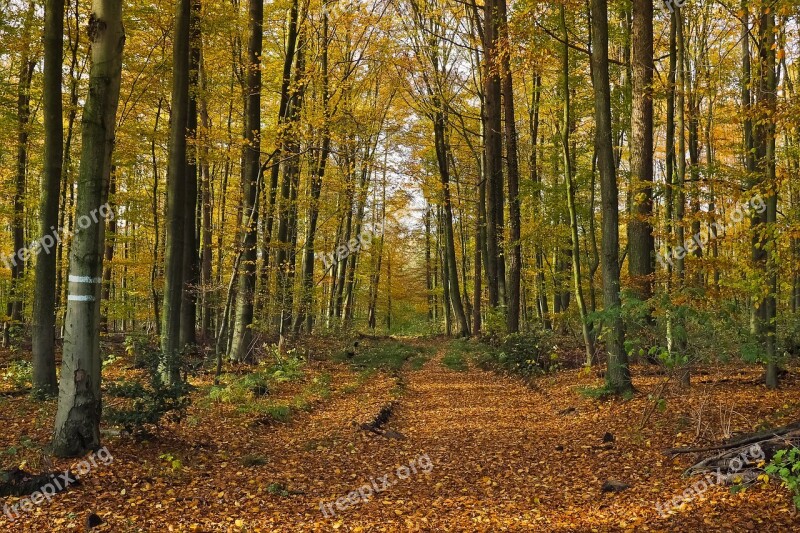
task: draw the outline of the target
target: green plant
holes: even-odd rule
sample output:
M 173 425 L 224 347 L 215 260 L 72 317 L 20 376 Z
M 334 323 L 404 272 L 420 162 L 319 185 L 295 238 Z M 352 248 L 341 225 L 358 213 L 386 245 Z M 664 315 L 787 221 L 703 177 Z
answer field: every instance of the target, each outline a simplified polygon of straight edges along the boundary
M 165 417 L 171 421 L 180 422 L 191 402 L 189 395 L 192 389 L 191 385 L 181 380 L 173 383 L 164 380 L 161 371 L 161 359 L 157 351 L 148 350 L 141 355 L 148 369 L 147 380 L 120 380 L 107 384 L 106 393 L 110 396 L 130 401 L 122 407 L 113 405 L 104 409 L 103 416 L 111 424 L 124 427 L 131 433 L 142 432 L 148 424 L 157 426 Z M 180 357 L 176 362 L 172 362 L 180 369 Z
M 333 359 L 337 361 L 343 362 L 349 359 L 351 364 L 358 369 L 367 370 L 371 369 L 374 370 L 397 371 L 404 365 L 407 360 L 420 353 L 420 349 L 410 345 L 397 341 L 390 341 L 366 348 L 349 358 L 345 352 L 335 355 Z
M 159 459 L 168 464 L 173 471 L 180 471 L 182 468 L 182 463 L 180 459 L 170 453 L 164 453 L 159 456 Z
M 557 370 L 562 367 L 558 356 L 553 350 L 547 333 L 540 330 L 533 330 L 528 332 L 505 335 L 489 344 L 472 344 L 464 343 L 456 345 L 456 349 L 467 350 L 475 355 L 476 364 L 479 368 L 514 374 L 526 378 L 530 378 Z
M 446 367 L 452 370 L 457 371 L 464 371 L 468 370 L 468 366 L 466 362 L 462 353 L 458 351 L 453 350 L 451 345 L 451 347 L 442 359 L 442 364 Z
M 141 335 L 129 335 L 124 338 L 123 344 L 126 354 L 132 359 L 133 367 L 141 369 L 148 368 L 153 357 L 158 351 L 156 347 L 152 344 L 147 336 Z
M 264 410 L 267 416 L 274 420 L 278 422 L 287 422 L 291 419 L 292 415 L 292 407 L 288 405 L 280 404 L 274 404 L 267 406 Z
M 780 450 L 775 453 L 770 462 L 764 469 L 766 474 L 780 478 L 783 486 L 787 488 L 792 494 L 793 502 L 796 508 L 800 510 L 800 448 L 792 447 L 793 448 Z
M 286 497 L 290 495 L 289 491 L 286 488 L 282 483 L 271 483 L 267 488 L 267 492 L 270 494 L 279 496 Z
M 577 389 L 579 394 L 583 397 L 588 399 L 605 400 L 615 397 L 616 395 L 615 391 L 609 388 L 607 384 L 595 387 L 588 386 L 584 387 L 580 387 Z M 629 400 L 633 398 L 633 394 L 631 391 L 627 391 L 622 396 L 624 400 Z
M 10 363 L 3 374 L 3 380 L 12 384 L 17 389 L 26 389 L 32 381 L 32 366 L 30 362 L 22 360 L 17 360 Z

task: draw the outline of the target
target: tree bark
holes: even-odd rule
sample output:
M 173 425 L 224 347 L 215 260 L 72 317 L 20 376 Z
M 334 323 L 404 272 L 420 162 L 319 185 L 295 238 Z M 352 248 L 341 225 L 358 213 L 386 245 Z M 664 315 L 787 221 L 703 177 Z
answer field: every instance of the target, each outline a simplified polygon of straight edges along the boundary
M 184 278 L 185 216 L 187 141 L 187 129 L 189 98 L 189 68 L 190 0 L 178 0 L 176 9 L 175 32 L 173 47 L 173 85 L 172 90 L 169 159 L 167 175 L 167 210 L 164 278 L 164 291 L 161 339 L 162 361 L 161 368 L 164 378 L 171 383 L 180 379 L 176 358 L 183 348 L 180 343 L 181 308 L 183 299 Z
M 567 43 L 568 37 L 565 16 L 565 8 L 563 4 L 559 6 L 561 31 L 564 42 L 562 49 L 562 97 L 563 101 L 562 144 L 562 150 L 568 211 L 569 211 L 572 249 L 572 271 L 576 302 L 578 306 L 586 352 L 586 366 L 592 366 L 594 357 L 594 351 L 593 324 L 589 321 L 582 287 L 580 250 L 577 215 L 575 200 L 575 187 L 572 177 L 572 165 L 570 155 L 570 131 L 572 126 L 570 118 L 569 50 Z
M 246 109 L 245 142 L 243 149 L 243 177 L 242 190 L 243 194 L 242 219 L 245 224 L 244 231 L 242 264 L 239 272 L 235 323 L 229 355 L 230 359 L 236 361 L 245 360 L 252 349 L 253 337 L 252 325 L 253 321 L 256 277 L 258 215 L 255 210 L 257 204 L 259 173 L 261 117 L 261 59 L 263 28 L 263 0 L 249 0 L 249 32 L 247 63 L 247 102 Z
M 632 19 L 632 81 L 633 87 L 631 133 L 630 147 L 631 153 L 631 218 L 628 225 L 628 266 L 633 288 L 639 300 L 646 301 L 652 297 L 655 250 L 655 244 L 651 219 L 653 210 L 653 104 L 652 87 L 654 66 L 653 57 L 653 0 L 634 0 Z
M 606 342 L 608 354 L 608 368 L 606 374 L 606 382 L 609 389 L 617 393 L 625 393 L 632 389 L 628 360 L 624 345 L 624 332 L 620 306 L 619 229 L 619 202 L 613 151 L 608 64 L 608 11 L 607 0 L 590 0 L 591 16 L 592 52 L 591 56 L 596 130 L 595 139 L 601 183 L 602 223 L 602 265 L 604 305 L 609 329 Z
M 89 26 L 89 35 L 92 46 L 92 65 L 89 80 L 89 89 L 82 120 L 82 154 L 80 166 L 76 212 L 77 228 L 70 252 L 70 288 L 65 321 L 64 353 L 60 376 L 60 386 L 53 441 L 53 453 L 60 457 L 75 457 L 100 447 L 99 427 L 101 412 L 100 382 L 101 376 L 101 361 L 99 341 L 100 295 L 100 279 L 103 261 L 102 248 L 104 224 L 92 222 L 92 213 L 102 215 L 103 177 L 108 175 L 119 94 L 124 36 L 121 14 L 122 3 L 117 0 L 93 0 Z
M 44 43 L 44 82 L 43 95 L 45 139 L 44 144 L 44 165 L 39 210 L 39 234 L 44 239 L 46 235 L 51 236 L 51 245 L 55 244 L 52 234 L 58 224 L 59 197 L 61 188 L 63 149 L 62 83 L 63 43 L 65 8 L 64 0 L 47 0 L 45 4 Z M 56 296 L 55 283 L 57 263 L 51 247 L 39 254 L 35 267 L 36 279 L 33 312 L 32 350 L 33 358 L 33 387 L 36 394 L 50 396 L 57 394 L 55 354 Z

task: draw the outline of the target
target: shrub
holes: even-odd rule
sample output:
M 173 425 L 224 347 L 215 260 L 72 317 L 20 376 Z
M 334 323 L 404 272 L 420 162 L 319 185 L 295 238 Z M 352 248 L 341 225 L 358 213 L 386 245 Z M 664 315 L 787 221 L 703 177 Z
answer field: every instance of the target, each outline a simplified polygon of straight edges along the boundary
M 16 389 L 21 390 L 27 388 L 32 381 L 32 366 L 30 362 L 22 360 L 17 360 L 10 363 L 3 374 L 3 380 L 12 384 Z
M 526 378 L 557 370 L 560 366 L 558 356 L 547 348 L 545 331 L 534 330 L 529 332 L 506 335 L 478 354 L 477 363 L 481 368 L 489 368 L 519 375 Z
M 168 383 L 163 380 L 160 367 L 161 361 L 160 353 L 152 348 L 136 354 L 148 369 L 148 381 L 122 380 L 109 383 L 105 391 L 111 396 L 132 401 L 125 407 L 107 407 L 103 414 L 109 423 L 123 427 L 131 433 L 142 433 L 149 424 L 157 427 L 166 416 L 169 421 L 180 422 L 191 401 L 188 396 L 192 388 L 189 384 L 180 380 L 176 383 Z M 182 358 L 178 358 L 178 369 Z
M 781 479 L 782 485 L 788 489 L 792 494 L 793 502 L 796 508 L 800 510 L 800 448 L 794 447 L 777 451 L 765 469 L 766 474 L 776 476 Z

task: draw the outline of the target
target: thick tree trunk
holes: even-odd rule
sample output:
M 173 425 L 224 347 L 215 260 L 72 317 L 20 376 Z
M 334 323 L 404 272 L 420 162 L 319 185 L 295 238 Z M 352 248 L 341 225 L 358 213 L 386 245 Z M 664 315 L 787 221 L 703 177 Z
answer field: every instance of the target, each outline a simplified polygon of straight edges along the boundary
M 776 147 L 775 132 L 776 88 L 775 16 L 771 7 L 764 7 L 760 14 L 758 30 L 759 44 L 759 68 L 757 90 L 757 101 L 759 116 L 754 133 L 754 143 L 756 159 L 758 185 L 768 192 L 765 196 L 766 210 L 758 216 L 760 222 L 756 225 L 754 238 L 759 244 L 753 248 L 756 271 L 761 275 L 760 283 L 767 287 L 767 293 L 758 305 L 760 342 L 764 349 L 767 364 L 765 378 L 767 388 L 774 389 L 778 387 L 778 371 L 776 337 L 777 302 L 776 295 L 778 286 L 776 268 L 777 253 L 774 249 L 774 228 L 777 218 L 777 193 L 775 152 Z
M 100 382 L 101 376 L 101 361 L 99 341 L 100 295 L 100 279 L 103 261 L 102 252 L 104 225 L 93 221 L 92 214 L 102 216 L 103 178 L 108 172 L 114 136 L 115 117 L 118 102 L 124 40 L 121 12 L 121 2 L 117 0 L 93 0 L 89 31 L 92 46 L 92 65 L 89 81 L 89 90 L 83 114 L 82 149 L 76 210 L 78 231 L 73 240 L 70 256 L 70 288 L 66 314 L 63 362 L 61 368 L 59 397 L 52 448 L 56 456 L 73 458 L 100 447 L 99 427 L 101 412 Z

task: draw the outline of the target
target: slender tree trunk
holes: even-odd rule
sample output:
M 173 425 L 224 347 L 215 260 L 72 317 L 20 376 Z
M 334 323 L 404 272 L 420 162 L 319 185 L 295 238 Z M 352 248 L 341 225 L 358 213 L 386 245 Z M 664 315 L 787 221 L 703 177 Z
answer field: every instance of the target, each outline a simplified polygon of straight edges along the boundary
M 229 355 L 231 360 L 241 361 L 247 358 L 252 348 L 253 340 L 252 326 L 254 315 L 254 301 L 256 281 L 257 239 L 258 215 L 256 211 L 257 203 L 259 175 L 261 116 L 261 60 L 263 29 L 263 0 L 249 0 L 249 32 L 247 63 L 247 102 L 246 109 L 245 142 L 243 149 L 243 204 L 242 219 L 246 224 L 244 228 L 242 270 L 238 274 L 238 288 L 236 302 L 236 315 Z
M 201 175 L 201 189 L 200 198 L 202 203 L 201 208 L 202 226 L 200 271 L 202 302 L 201 334 L 203 341 L 208 341 L 212 335 L 212 322 L 213 308 L 211 298 L 213 251 L 213 230 L 212 226 L 213 212 L 211 177 L 209 166 L 209 142 L 211 123 L 208 110 L 207 94 L 207 76 L 203 56 L 202 35 L 199 35 L 200 41 L 198 45 L 200 50 L 199 78 L 200 96 L 200 117 L 202 129 L 201 144 L 199 152 Z
M 160 207 L 158 187 L 160 179 L 159 176 L 159 168 L 156 153 L 156 135 L 158 131 L 159 122 L 162 109 L 163 99 L 159 98 L 158 104 L 156 112 L 152 137 L 151 142 L 151 159 L 153 174 L 153 199 L 151 204 L 154 230 L 154 260 L 152 264 L 150 278 L 150 288 L 152 299 L 156 334 L 160 337 L 161 331 L 160 300 L 156 284 L 158 276 L 158 267 L 160 259 L 161 248 L 160 244 L 161 231 L 159 221 L 159 215 Z
M 632 390 L 632 386 L 626 351 L 624 345 L 624 332 L 620 306 L 619 229 L 619 202 L 612 141 L 612 132 L 608 67 L 608 11 L 607 0 L 590 0 L 592 23 L 591 22 L 592 44 L 591 56 L 596 130 L 595 144 L 596 143 L 601 184 L 601 199 L 603 216 L 602 227 L 602 254 L 603 288 L 605 312 L 608 316 L 607 324 L 609 331 L 606 337 L 606 348 L 608 352 L 608 368 L 606 374 L 607 387 L 619 394 Z
M 268 296 L 271 242 L 275 217 L 277 194 L 281 167 L 280 162 L 286 141 L 283 131 L 285 122 L 288 117 L 291 77 L 297 49 L 299 33 L 298 25 L 299 11 L 299 0 L 293 0 L 291 5 L 282 78 L 279 108 L 277 120 L 279 128 L 279 133 L 274 151 L 272 155 L 273 159 L 270 170 L 270 183 L 264 208 L 266 220 L 264 231 L 262 247 L 262 259 L 260 277 L 263 295 L 260 301 L 266 301 Z
M 111 217 L 107 222 L 107 232 L 104 245 L 104 264 L 101 297 L 101 331 L 108 333 L 109 329 L 108 321 L 109 307 L 111 299 L 112 271 L 112 263 L 114 255 L 117 230 L 117 220 Z M 108 204 L 111 210 L 115 212 L 114 200 L 117 191 L 116 184 L 116 168 L 112 165 L 105 195 L 108 200 Z
M 455 251 L 452 207 L 450 191 L 450 175 L 447 157 L 448 148 L 446 144 L 446 119 L 441 111 L 435 113 L 434 122 L 434 130 L 437 158 L 442 189 L 443 210 L 442 215 L 443 220 L 444 256 L 444 268 L 447 274 L 447 293 L 451 302 L 461 337 L 470 336 L 469 323 L 463 305 L 460 293 L 458 277 L 458 268 Z M 433 104 L 438 110 L 439 101 Z
M 561 32 L 564 43 L 562 47 L 562 97 L 563 101 L 562 146 L 567 203 L 569 212 L 572 248 L 572 268 L 576 302 L 578 306 L 586 352 L 586 366 L 592 366 L 594 357 L 593 325 L 589 320 L 583 293 L 581 274 L 581 266 L 577 214 L 575 199 L 575 187 L 572 177 L 572 166 L 570 154 L 570 132 L 571 128 L 570 111 L 569 57 L 568 36 L 565 17 L 565 8 L 563 4 L 559 6 Z
M 173 82 L 171 103 L 169 161 L 167 176 L 167 224 L 165 252 L 163 312 L 161 347 L 162 357 L 161 369 L 165 379 L 174 383 L 180 378 L 176 358 L 183 347 L 180 343 L 181 306 L 183 299 L 184 277 L 185 222 L 186 212 L 185 208 L 187 147 L 187 129 L 189 98 L 189 51 L 190 29 L 190 0 L 178 0 L 175 22 L 175 35 L 173 45 Z
M 120 2 L 116 0 L 93 0 L 89 33 L 92 46 L 92 66 L 89 79 L 90 88 L 84 108 L 82 138 L 82 154 L 80 167 L 76 219 L 80 231 L 75 234 L 70 253 L 70 288 L 66 314 L 63 363 L 61 368 L 59 397 L 52 448 L 55 455 L 62 457 L 75 457 L 100 447 L 99 427 L 101 411 L 100 383 L 101 375 L 101 361 L 99 341 L 100 293 L 100 279 L 103 261 L 102 248 L 104 224 L 92 223 L 91 214 L 98 213 L 103 197 L 103 177 L 107 175 L 113 143 L 116 111 L 118 102 L 124 40 Z
M 17 150 L 12 225 L 13 257 L 4 260 L 5 263 L 11 262 L 11 295 L 8 305 L 8 313 L 11 323 L 5 323 L 3 345 L 9 345 L 13 331 L 14 336 L 22 330 L 23 314 L 23 286 L 25 271 L 25 263 L 32 251 L 25 246 L 25 194 L 28 163 L 28 143 L 31 111 L 30 104 L 31 97 L 30 93 L 32 77 L 36 62 L 32 55 L 31 47 L 34 4 L 30 3 L 24 24 L 17 90 Z
M 199 276 L 199 255 L 197 233 L 198 167 L 198 105 L 200 46 L 200 22 L 201 4 L 200 0 L 191 0 L 190 29 L 189 74 L 189 97 L 187 117 L 187 134 L 188 138 L 186 166 L 186 187 L 184 201 L 185 216 L 184 225 L 183 278 L 183 297 L 181 305 L 180 332 L 180 347 L 195 346 L 197 342 L 196 328 L 197 316 L 197 300 Z
M 65 12 L 64 0 L 46 0 L 45 5 L 44 42 L 44 88 L 43 97 L 45 130 L 44 163 L 40 201 L 39 234 L 43 240 L 50 236 L 50 246 L 39 255 L 36 264 L 36 278 L 33 313 L 32 349 L 33 355 L 33 386 L 35 393 L 44 396 L 51 396 L 57 393 L 57 386 L 54 349 L 55 345 L 56 295 L 55 285 L 56 269 L 56 255 L 52 253 L 52 247 L 55 243 L 52 234 L 58 224 L 59 197 L 61 186 L 63 151 L 62 81 L 64 20 Z
M 503 175 L 502 158 L 502 123 L 501 81 L 498 68 L 499 55 L 498 46 L 499 29 L 498 18 L 498 0 L 486 0 L 484 12 L 484 74 L 485 120 L 486 126 L 484 141 L 486 172 L 486 212 L 488 259 L 487 282 L 489 297 L 489 306 L 493 309 L 505 304 L 501 300 L 499 263 L 503 261 L 500 234 L 502 227 L 498 225 L 499 216 L 497 212 L 502 204 L 497 190 L 502 190 Z
M 508 177 L 508 187 L 510 238 L 508 245 L 510 249 L 508 268 L 508 285 L 506 292 L 508 297 L 507 328 L 509 333 L 516 333 L 519 329 L 521 271 L 522 266 L 520 205 L 519 184 L 519 167 L 514 102 L 513 79 L 510 62 L 510 44 L 508 34 L 506 0 L 497 0 L 500 20 L 500 34 L 505 51 L 502 55 L 502 85 L 506 146 L 506 154 Z
M 652 297 L 655 250 L 655 243 L 651 219 L 653 210 L 652 186 L 653 180 L 653 104 L 652 87 L 654 66 L 653 59 L 653 0 L 634 0 L 632 19 L 632 78 L 633 88 L 631 134 L 630 146 L 631 152 L 631 219 L 628 225 L 628 265 L 632 283 L 638 299 L 645 301 Z

